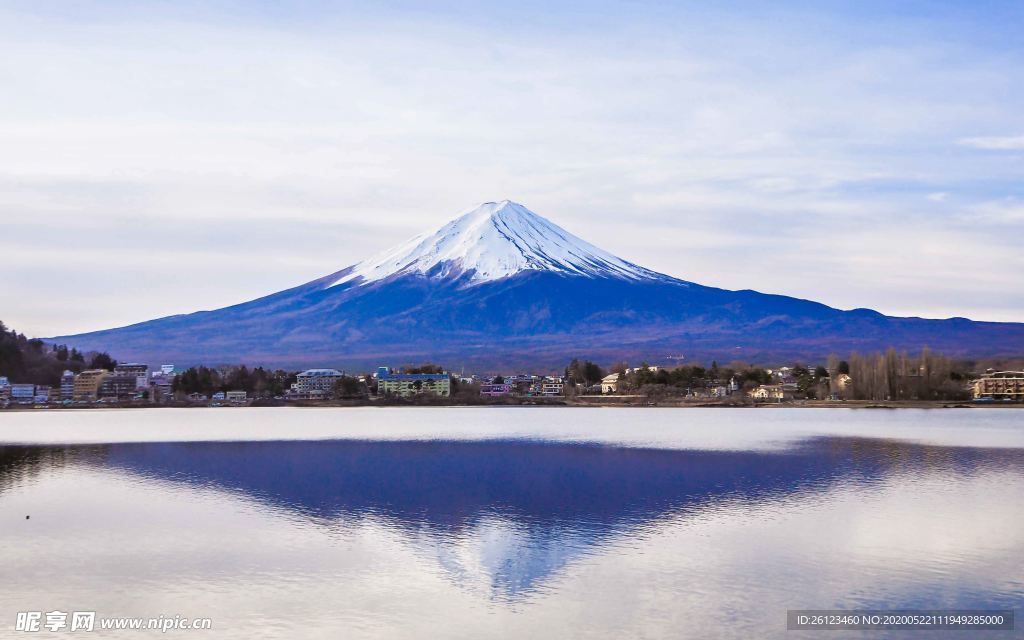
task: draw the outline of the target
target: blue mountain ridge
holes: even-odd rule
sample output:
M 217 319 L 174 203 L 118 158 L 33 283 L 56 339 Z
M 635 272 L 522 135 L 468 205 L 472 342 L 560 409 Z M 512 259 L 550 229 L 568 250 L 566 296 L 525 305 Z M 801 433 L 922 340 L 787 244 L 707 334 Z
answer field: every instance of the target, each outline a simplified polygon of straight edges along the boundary
M 608 363 L 615 360 L 663 362 L 669 354 L 682 354 L 687 361 L 744 360 L 753 362 L 820 361 L 828 355 L 896 348 L 915 352 L 923 346 L 957 357 L 1024 356 L 1024 324 L 894 317 L 866 309 L 845 311 L 807 300 L 749 290 L 734 291 L 704 286 L 650 271 L 604 253 L 515 203 L 503 202 L 474 210 L 430 236 L 422 236 L 404 247 L 300 286 L 230 307 L 162 318 L 119 328 L 49 339 L 87 350 L 106 350 L 121 359 L 186 365 L 239 363 L 298 367 L 324 365 L 363 370 L 379 365 L 430 361 L 475 369 L 558 369 L 574 356 Z

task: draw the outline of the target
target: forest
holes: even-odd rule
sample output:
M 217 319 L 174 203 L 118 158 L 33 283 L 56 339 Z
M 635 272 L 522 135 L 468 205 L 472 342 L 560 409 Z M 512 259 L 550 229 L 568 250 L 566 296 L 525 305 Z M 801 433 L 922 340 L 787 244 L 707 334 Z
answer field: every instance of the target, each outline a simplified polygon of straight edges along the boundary
M 55 386 L 59 385 L 62 373 L 67 369 L 77 374 L 83 370 L 103 368 L 112 371 L 117 363 L 109 354 L 93 352 L 83 353 L 73 348 L 69 349 L 66 345 L 47 344 L 37 339 L 29 339 L 24 335 L 8 328 L 0 320 L 0 375 L 8 378 L 11 382 Z

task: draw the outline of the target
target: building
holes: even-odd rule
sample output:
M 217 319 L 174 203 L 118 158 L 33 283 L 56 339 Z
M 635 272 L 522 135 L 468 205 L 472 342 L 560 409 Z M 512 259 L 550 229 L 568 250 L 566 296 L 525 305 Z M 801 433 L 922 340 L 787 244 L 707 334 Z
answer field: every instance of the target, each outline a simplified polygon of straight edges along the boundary
M 564 394 L 564 380 L 560 377 L 549 377 L 544 379 L 541 386 L 541 395 L 548 396 L 560 396 Z
M 151 397 L 156 398 L 171 398 L 172 392 L 175 376 L 171 375 L 169 376 L 162 373 L 154 372 L 150 379 L 150 389 L 154 392 Z
M 781 401 L 793 398 L 796 390 L 795 385 L 787 384 L 771 384 L 769 385 L 760 385 L 751 391 L 750 395 L 754 400 L 775 401 Z
M 23 404 L 31 404 L 35 398 L 36 385 L 32 384 L 10 384 L 10 398 L 12 402 Z
M 162 364 L 160 367 L 160 373 L 165 376 L 175 376 L 176 374 L 175 365 L 171 364 Z
M 344 374 L 336 369 L 310 369 L 297 374 L 297 381 L 292 385 L 289 396 L 298 399 L 324 399 L 331 396 L 335 386 L 342 378 Z
M 431 394 L 444 397 L 450 396 L 450 379 L 448 373 L 430 374 L 421 374 L 391 373 L 387 367 L 379 367 L 377 376 L 378 384 L 378 396 L 393 395 L 403 397 L 413 396 L 419 394 Z
M 768 369 L 767 371 L 772 377 L 774 379 L 784 383 L 795 381 L 793 374 L 793 368 L 784 366 L 777 369 Z
M 994 372 L 990 371 L 978 379 L 972 382 L 972 391 L 974 399 L 981 399 L 990 398 L 994 400 L 1013 401 L 1024 401 L 1024 371 L 1004 371 Z
M 104 369 L 95 369 L 83 371 L 75 377 L 73 387 L 73 399 L 86 401 L 95 400 L 99 397 L 99 390 L 103 380 L 110 373 Z
M 242 404 L 246 403 L 248 399 L 246 391 L 227 391 L 225 394 L 225 401 L 235 404 Z
M 133 376 L 136 378 L 136 390 L 142 390 L 147 389 L 149 385 L 149 368 L 147 364 L 132 363 L 116 364 L 114 371 L 114 375 Z
M 480 394 L 482 396 L 494 397 L 507 396 L 511 394 L 513 386 L 505 383 L 488 383 L 486 384 L 482 384 Z
M 204 394 L 194 392 L 187 395 L 187 399 L 191 402 L 196 403 L 204 403 L 209 401 L 208 397 Z
M 630 374 L 634 373 L 639 372 L 645 369 L 650 372 L 655 373 L 662 369 L 662 367 L 650 365 L 644 366 L 631 368 L 627 368 L 625 371 L 626 374 Z
M 0 376 L 0 400 L 7 400 L 10 396 L 10 390 L 11 386 L 8 377 L 4 376 Z
M 137 392 L 137 376 L 131 373 L 127 374 L 118 373 L 116 371 L 103 377 L 98 390 L 98 397 L 110 400 L 129 400 L 134 398 Z
M 600 385 L 602 394 L 613 394 L 618 391 L 619 373 L 614 373 L 604 377 L 601 381 Z
M 520 395 L 535 395 L 534 388 L 536 384 L 538 394 L 539 392 L 540 378 L 529 374 L 516 374 L 514 375 L 505 377 L 505 384 L 509 384 L 512 388 L 513 393 Z
M 63 400 L 71 400 L 74 396 L 74 390 L 75 374 L 69 370 L 65 370 L 61 376 L 60 391 L 60 395 Z
M 852 393 L 853 381 L 850 375 L 843 373 L 835 373 L 830 376 L 829 381 L 829 397 L 833 400 L 838 400 L 848 398 Z

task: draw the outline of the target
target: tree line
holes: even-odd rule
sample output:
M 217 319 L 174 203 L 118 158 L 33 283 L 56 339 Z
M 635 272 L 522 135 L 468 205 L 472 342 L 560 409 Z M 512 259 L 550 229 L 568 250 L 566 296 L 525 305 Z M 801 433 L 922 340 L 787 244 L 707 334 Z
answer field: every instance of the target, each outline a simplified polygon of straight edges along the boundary
M 785 381 L 794 383 L 797 397 L 821 399 L 832 397 L 860 400 L 962 400 L 970 398 L 967 383 L 975 375 L 967 372 L 967 364 L 933 352 L 925 346 L 917 356 L 889 349 L 883 353 L 862 354 L 853 353 L 845 361 L 830 355 L 826 365 L 812 367 L 797 363 L 791 366 Z M 608 374 L 617 374 L 616 392 L 651 396 L 682 395 L 698 390 L 722 386 L 735 382 L 737 390 L 747 392 L 761 385 L 777 382 L 765 367 L 736 361 L 721 368 L 714 360 L 709 367 L 698 365 L 682 365 L 671 368 L 653 368 L 645 363 L 631 369 L 626 362 L 615 363 L 607 369 Z M 566 371 L 566 380 L 589 386 L 597 385 L 606 375 L 606 370 L 588 360 L 573 359 Z
M 846 395 L 851 399 L 872 400 L 962 400 L 970 397 L 965 385 L 972 376 L 947 357 L 933 352 L 925 346 L 915 357 L 891 348 L 882 353 L 862 355 L 855 353 L 850 356 L 848 366 L 851 383 Z
M 638 367 L 630 368 L 627 362 L 617 362 L 608 369 L 609 374 L 617 374 L 616 388 L 619 393 L 638 393 L 652 395 L 684 395 L 690 391 L 728 385 L 734 381 L 739 389 L 748 390 L 771 381 L 771 376 L 765 368 L 737 362 L 721 368 L 714 360 L 709 367 L 698 365 L 681 365 L 673 368 L 653 367 L 644 362 Z M 591 372 L 576 376 L 577 381 L 582 380 L 591 385 L 601 382 L 605 376 L 604 371 L 595 365 Z M 582 367 L 593 364 L 586 361 Z M 573 370 L 571 364 L 567 371 Z
M 257 397 L 273 397 L 283 395 L 297 379 L 297 373 L 280 370 L 272 370 L 261 367 L 250 369 L 244 365 L 221 369 L 210 368 L 205 366 L 191 367 L 175 377 L 172 383 L 172 392 L 188 394 L 197 393 L 209 396 L 215 393 L 233 390 L 243 390 Z
M 8 378 L 11 382 L 42 385 L 59 386 L 63 371 L 69 370 L 76 374 L 86 369 L 102 369 L 113 370 L 118 362 L 105 352 L 93 352 L 83 353 L 74 348 L 69 349 L 67 345 L 47 344 L 38 339 L 31 339 L 9 328 L 0 320 L 0 375 Z

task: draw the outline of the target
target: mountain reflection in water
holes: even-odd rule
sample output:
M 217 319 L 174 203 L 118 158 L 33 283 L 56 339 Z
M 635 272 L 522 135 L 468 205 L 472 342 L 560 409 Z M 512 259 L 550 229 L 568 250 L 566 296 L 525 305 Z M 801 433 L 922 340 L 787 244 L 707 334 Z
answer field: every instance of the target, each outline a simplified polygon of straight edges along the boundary
M 349 441 L 222 443 L 153 443 L 54 447 L 0 446 L 0 498 L 9 487 L 32 481 L 55 468 L 77 465 L 103 468 L 160 481 L 213 488 L 237 494 L 325 527 L 373 518 L 401 531 L 432 552 L 453 581 L 467 580 L 471 571 L 485 571 L 491 597 L 514 600 L 538 589 L 568 563 L 622 536 L 638 536 L 660 521 L 726 504 L 802 499 L 836 485 L 871 485 L 894 473 L 914 474 L 938 469 L 963 475 L 996 468 L 1024 469 L 1023 450 L 940 447 L 885 440 L 818 437 L 781 452 L 659 450 L 530 441 L 437 441 L 391 442 Z M 467 567 L 466 544 L 475 568 Z

